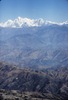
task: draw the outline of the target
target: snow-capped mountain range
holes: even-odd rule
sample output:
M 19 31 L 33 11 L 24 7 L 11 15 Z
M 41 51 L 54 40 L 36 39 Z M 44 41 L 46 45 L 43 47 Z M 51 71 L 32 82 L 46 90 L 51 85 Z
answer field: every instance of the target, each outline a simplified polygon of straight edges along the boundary
M 25 18 L 24 19 L 19 17 L 20 18 L 13 20 L 15 21 L 10 20 L 4 23 L 1 23 L 0 32 L 0 61 L 6 61 L 6 62 L 15 64 L 23 67 L 40 68 L 46 68 L 60 66 L 68 66 L 68 26 L 67 22 L 58 24 L 58 23 L 47 22 L 42 19 L 36 20 L 32 20 Z
M 15 27 L 20 28 L 25 26 L 32 27 L 36 26 L 39 27 L 37 26 L 48 25 L 54 24 L 61 25 L 68 25 L 68 21 L 60 23 L 53 22 L 45 20 L 41 19 L 43 18 L 37 19 L 32 19 L 19 17 L 14 20 L 11 20 L 11 19 L 5 22 L 0 22 L 0 27 L 13 27 L 17 28 Z

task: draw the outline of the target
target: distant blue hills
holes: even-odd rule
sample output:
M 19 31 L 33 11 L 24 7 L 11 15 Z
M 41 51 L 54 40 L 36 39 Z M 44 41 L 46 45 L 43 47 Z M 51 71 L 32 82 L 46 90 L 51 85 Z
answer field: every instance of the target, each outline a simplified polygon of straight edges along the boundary
M 44 25 L 37 27 L 36 26 L 32 27 L 27 27 L 27 26 L 20 28 L 16 28 L 0 27 L 0 61 L 4 61 L 10 63 L 12 63 L 16 65 L 20 65 L 22 67 L 37 68 L 35 69 L 40 68 L 38 69 L 44 68 L 48 68 L 60 66 L 67 66 L 68 64 L 68 27 L 64 25 L 58 25 L 52 24 L 50 25 L 45 25 L 44 27 Z

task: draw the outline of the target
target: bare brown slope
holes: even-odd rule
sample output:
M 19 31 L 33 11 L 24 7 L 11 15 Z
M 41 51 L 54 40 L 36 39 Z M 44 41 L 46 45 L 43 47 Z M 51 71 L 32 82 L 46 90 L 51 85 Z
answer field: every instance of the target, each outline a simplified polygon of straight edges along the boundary
M 56 99 L 59 100 L 67 100 L 68 96 L 68 67 L 63 67 L 54 69 L 50 69 L 42 71 L 33 70 L 29 69 L 22 69 L 15 66 L 12 66 L 4 63 L 0 63 L 0 89 L 12 90 L 16 90 L 28 92 L 33 92 L 44 93 L 45 95 L 50 94 L 52 94 L 52 97 L 55 98 L 63 98 L 61 99 Z

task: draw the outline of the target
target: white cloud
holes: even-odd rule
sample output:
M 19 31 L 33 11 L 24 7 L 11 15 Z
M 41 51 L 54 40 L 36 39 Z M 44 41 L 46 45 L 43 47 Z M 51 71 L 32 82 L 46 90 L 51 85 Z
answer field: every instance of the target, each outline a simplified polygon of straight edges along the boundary
M 57 23 L 49 21 L 46 21 L 41 18 L 39 19 L 37 19 L 33 20 L 35 19 L 24 18 L 18 17 L 17 19 L 13 20 L 9 20 L 3 23 L 0 23 L 0 26 L 3 27 L 22 27 L 27 26 L 31 27 L 36 26 L 49 25 L 53 24 L 62 25 L 67 25 L 68 23 L 68 21 L 61 23 Z

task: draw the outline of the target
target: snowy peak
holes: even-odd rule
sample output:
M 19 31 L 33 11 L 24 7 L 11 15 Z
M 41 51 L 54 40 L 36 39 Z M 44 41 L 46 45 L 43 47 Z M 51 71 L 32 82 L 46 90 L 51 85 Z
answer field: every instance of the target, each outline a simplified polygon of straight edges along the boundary
M 68 23 L 68 21 L 61 23 L 57 23 L 49 21 L 46 20 L 46 21 L 41 18 L 39 19 L 32 19 L 19 17 L 17 19 L 13 20 L 11 20 L 11 19 L 3 23 L 0 23 L 0 27 L 19 27 L 17 28 L 22 27 L 28 26 L 29 27 L 37 26 L 38 28 L 38 26 L 47 25 L 55 24 L 60 25 L 67 25 Z
M 18 17 L 17 19 L 13 20 L 9 20 L 3 23 L 0 23 L 0 26 L 3 27 L 19 27 L 30 26 L 28 27 L 35 26 L 40 26 L 46 23 L 44 21 L 43 19 L 39 19 L 33 20 L 35 19 L 24 18 Z

